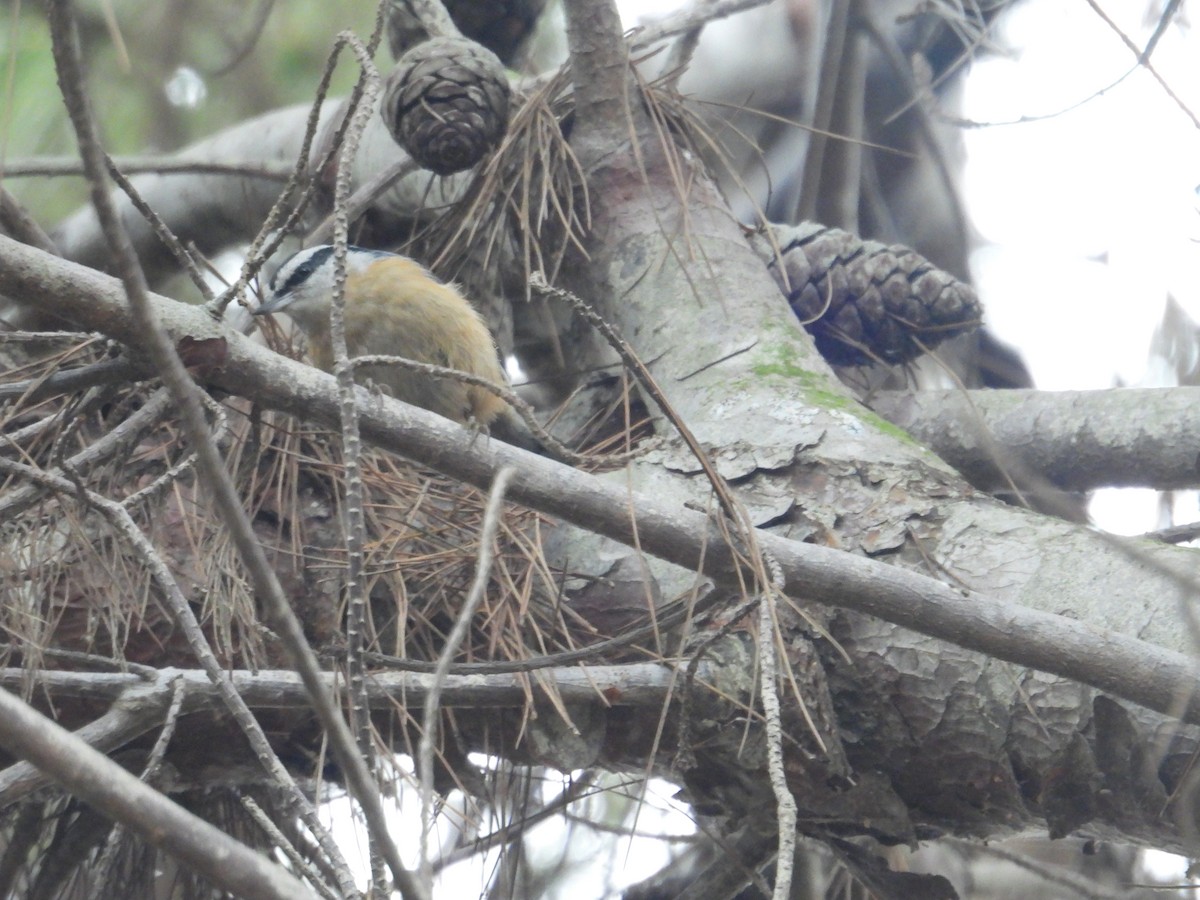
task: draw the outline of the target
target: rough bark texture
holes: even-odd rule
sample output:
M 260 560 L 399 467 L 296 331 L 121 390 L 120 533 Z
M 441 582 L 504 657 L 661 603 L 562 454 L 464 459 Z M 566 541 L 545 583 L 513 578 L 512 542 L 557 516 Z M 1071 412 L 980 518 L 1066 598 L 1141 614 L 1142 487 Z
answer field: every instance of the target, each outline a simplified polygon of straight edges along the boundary
M 976 492 L 944 463 L 850 399 L 811 347 L 710 183 L 678 157 L 672 169 L 647 128 L 637 99 L 631 93 L 619 119 L 642 127 L 637 139 L 579 126 L 572 143 L 588 174 L 593 219 L 587 267 L 572 284 L 620 327 L 677 412 L 713 453 L 718 465 L 759 523 L 790 537 L 882 558 L 1000 597 L 1182 649 L 1177 582 L 1151 565 L 1180 555 L 1149 547 L 1144 561 L 1086 530 L 1006 506 Z M 1056 837 L 1084 827 L 1181 848 L 1189 838 L 1171 822 L 1175 811 L 1190 820 L 1197 798 L 1185 789 L 1164 812 L 1164 797 L 1177 790 L 1197 733 L 1056 678 L 1019 668 L 852 613 L 836 612 L 827 621 L 828 630 L 850 657 L 848 663 L 818 637 L 838 724 L 853 771 L 851 789 L 792 778 L 811 829 L 869 833 L 896 842 L 943 831 L 983 836 L 1046 826 Z M 688 783 L 709 786 L 740 784 L 719 799 L 750 814 L 765 797 L 762 764 L 743 755 L 740 729 L 727 728 L 727 745 L 710 746 Z M 706 505 L 707 480 L 669 451 L 641 460 L 622 476 L 644 490 Z M 787 750 L 793 773 L 811 772 L 799 730 Z M 664 596 L 687 588 L 689 575 L 662 576 Z M 854 803 L 859 789 L 871 792 L 884 821 Z M 796 619 L 783 643 L 809 641 L 810 626 Z M 753 654 L 747 652 L 734 666 L 750 667 Z

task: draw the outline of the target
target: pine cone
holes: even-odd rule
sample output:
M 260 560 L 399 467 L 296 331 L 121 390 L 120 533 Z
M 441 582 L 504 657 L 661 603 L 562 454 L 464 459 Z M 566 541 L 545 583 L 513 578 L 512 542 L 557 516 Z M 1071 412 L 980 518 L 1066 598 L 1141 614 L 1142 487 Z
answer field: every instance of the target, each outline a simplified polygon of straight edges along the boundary
M 901 364 L 912 360 L 947 339 L 978 327 L 983 311 L 972 288 L 943 271 L 907 247 L 864 240 L 844 230 L 807 222 L 794 226 L 770 226 L 780 253 L 777 258 L 771 240 L 763 233 L 752 236 L 754 248 L 765 260 L 798 317 L 813 335 L 819 352 L 833 365 Z
M 417 45 L 404 54 L 387 80 L 381 112 L 392 136 L 418 164 L 442 176 L 471 168 L 498 144 L 507 129 L 511 91 L 502 66 L 494 54 L 474 42 L 460 38 L 438 37 Z

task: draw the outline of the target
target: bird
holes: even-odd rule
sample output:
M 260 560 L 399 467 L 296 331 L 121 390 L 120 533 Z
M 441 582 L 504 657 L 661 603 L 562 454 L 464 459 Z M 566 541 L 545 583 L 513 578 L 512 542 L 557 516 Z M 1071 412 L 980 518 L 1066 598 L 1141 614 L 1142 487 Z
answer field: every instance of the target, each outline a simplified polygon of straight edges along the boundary
M 452 369 L 507 386 L 496 345 L 482 317 L 454 285 L 441 281 L 418 262 L 403 255 L 351 245 L 347 247 L 344 298 L 344 326 L 348 356 L 391 355 Z M 356 366 L 356 380 L 371 382 L 393 397 L 463 424 L 473 425 L 523 448 L 545 453 L 543 446 L 522 422 L 508 402 L 480 386 L 395 365 Z M 334 292 L 334 246 L 320 245 L 299 251 L 280 266 L 270 281 L 269 294 L 253 313 L 257 316 L 285 312 L 305 334 L 310 357 L 319 368 L 331 372 L 335 364 L 330 331 L 330 313 Z

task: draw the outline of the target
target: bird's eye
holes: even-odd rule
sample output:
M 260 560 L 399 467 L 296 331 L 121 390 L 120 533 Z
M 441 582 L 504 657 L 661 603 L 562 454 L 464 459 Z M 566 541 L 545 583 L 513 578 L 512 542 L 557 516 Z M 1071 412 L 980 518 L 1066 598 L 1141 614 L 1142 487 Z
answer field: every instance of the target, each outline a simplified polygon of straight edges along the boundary
M 276 285 L 273 278 L 272 285 L 273 291 L 278 294 L 284 294 L 289 293 L 308 279 L 329 257 L 333 251 L 333 246 L 325 246 L 316 250 L 289 274 L 282 285 Z

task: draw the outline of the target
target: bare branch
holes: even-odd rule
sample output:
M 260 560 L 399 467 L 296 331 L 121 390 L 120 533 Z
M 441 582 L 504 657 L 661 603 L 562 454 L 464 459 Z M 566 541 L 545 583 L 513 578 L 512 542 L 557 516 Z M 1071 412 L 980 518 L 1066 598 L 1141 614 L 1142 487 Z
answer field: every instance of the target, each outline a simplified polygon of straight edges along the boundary
M 709 23 L 749 9 L 764 5 L 772 0 L 705 0 L 689 4 L 676 12 L 663 17 L 654 23 L 636 30 L 632 36 L 632 47 L 636 50 L 643 50 L 659 41 L 678 36 L 683 36 Z
M 336 896 L 324 883 L 310 862 L 302 855 L 253 798 L 242 795 L 240 799 L 242 806 L 254 821 L 270 839 L 274 845 L 282 851 L 292 866 L 298 871 L 303 872 L 319 893 L 328 900 L 339 900 Z
M 787 783 L 783 749 L 784 733 L 778 689 L 778 667 L 777 642 L 781 639 L 779 624 L 776 618 L 776 600 L 782 597 L 782 576 L 774 562 L 767 560 L 773 578 L 758 609 L 758 654 L 760 670 L 760 695 L 768 738 L 767 747 L 767 761 L 770 780 L 776 800 L 776 825 L 779 836 L 774 893 L 775 900 L 787 900 L 791 895 L 791 889 L 796 838 L 797 806 Z
M 0 184 L 0 228 L 17 239 L 50 253 L 57 253 L 57 249 L 53 241 L 42 229 L 21 203 L 4 187 Z
M 879 393 L 869 403 L 880 415 L 911 433 L 982 489 L 1002 489 L 1006 486 L 1001 468 L 1016 465 L 1032 471 L 1064 490 L 1085 491 L 1103 487 L 1147 487 L 1166 490 L 1200 487 L 1200 469 L 1196 461 L 1195 435 L 1200 432 L 1200 387 L 1179 387 L 1163 389 L 1115 389 L 1059 392 L 1016 390 L 972 391 L 928 391 L 917 394 Z M 998 448 L 999 460 L 987 451 L 989 439 Z
M 176 157 L 113 157 L 113 164 L 127 174 L 151 173 L 189 175 L 198 173 L 245 176 L 285 182 L 292 173 L 292 167 L 258 161 L 243 163 L 224 161 L 218 162 L 200 159 L 183 159 Z M 68 176 L 83 176 L 85 171 L 83 163 L 76 157 L 36 157 L 6 161 L 4 172 L 6 178 Z
M 20 397 L 28 402 L 59 394 L 70 393 L 94 386 L 127 383 L 137 380 L 139 369 L 126 359 L 107 359 L 79 367 L 60 369 L 48 377 L 29 381 L 15 382 L 0 385 L 0 402 Z
M 147 842 L 163 849 L 218 886 L 238 896 L 255 900 L 292 900 L 313 896 L 308 888 L 276 864 L 171 801 L 71 733 L 52 722 L 4 690 L 0 692 L 0 745 L 36 765 L 71 792 L 113 819 L 139 833 Z
M 105 753 L 118 748 L 160 724 L 171 701 L 170 693 L 149 686 L 138 676 L 122 675 L 123 685 L 121 691 L 111 695 L 114 704 L 105 714 L 80 728 L 74 733 L 75 737 L 99 753 Z M 20 762 L 0 771 L 0 809 L 7 808 L 47 783 L 50 779 L 48 775 L 28 762 Z M 19 671 L 23 674 L 20 678 L 3 678 L 8 690 L 19 690 L 30 675 L 25 670 L 7 670 L 10 676 Z
M 49 696 L 128 706 L 127 720 L 144 707 L 153 712 L 151 727 L 159 721 L 171 699 L 170 681 L 180 678 L 186 689 L 182 710 L 184 716 L 202 711 L 219 712 L 223 709 L 219 691 L 201 671 L 190 669 L 162 668 L 149 685 L 143 676 L 125 672 L 89 672 L 46 670 L 38 674 L 39 687 Z M 459 674 L 452 671 L 441 678 L 421 673 L 373 673 L 365 682 L 372 703 L 383 707 L 393 702 L 421 703 L 437 685 L 443 708 L 507 708 L 524 706 L 529 696 L 529 682 L 518 673 L 479 673 Z M 676 678 L 669 667 L 656 662 L 647 664 L 575 666 L 544 670 L 543 676 L 568 703 L 603 702 L 606 706 L 630 708 L 659 708 Z M 249 707 L 303 711 L 310 707 L 303 679 L 291 670 L 235 670 L 229 673 L 233 686 Z M 28 671 L 21 668 L 0 668 L 0 687 L 18 691 L 28 680 Z M 339 684 L 339 674 L 325 671 L 321 682 L 331 690 Z M 699 664 L 697 678 L 704 680 L 712 676 L 710 663 Z

